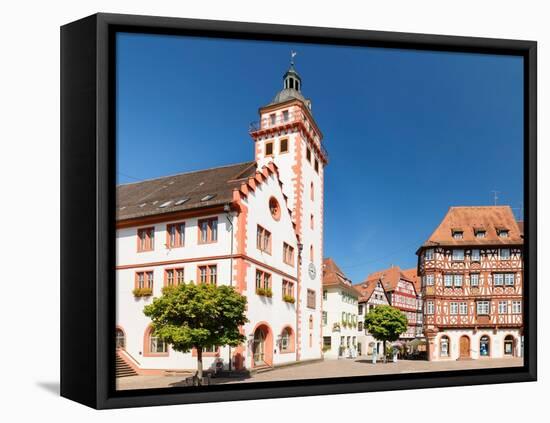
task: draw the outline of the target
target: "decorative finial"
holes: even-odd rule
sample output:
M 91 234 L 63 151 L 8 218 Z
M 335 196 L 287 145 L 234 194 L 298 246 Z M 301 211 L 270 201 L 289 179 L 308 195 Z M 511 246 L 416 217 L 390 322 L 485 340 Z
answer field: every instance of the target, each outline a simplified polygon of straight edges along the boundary
M 294 64 L 294 58 L 297 54 L 297 52 L 293 50 L 291 50 L 291 66 L 295 65 Z

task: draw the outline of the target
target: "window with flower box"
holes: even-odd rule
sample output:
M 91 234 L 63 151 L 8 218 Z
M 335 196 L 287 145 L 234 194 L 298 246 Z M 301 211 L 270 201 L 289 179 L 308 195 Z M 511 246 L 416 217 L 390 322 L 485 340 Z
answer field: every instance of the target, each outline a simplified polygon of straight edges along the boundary
M 284 280 L 282 282 L 282 295 L 283 301 L 290 303 L 294 303 L 295 302 L 294 289 L 294 283 L 290 281 Z
M 135 284 L 133 292 L 134 296 L 139 297 L 144 297 L 152 295 L 153 291 L 154 281 L 154 275 L 153 271 L 142 271 L 140 272 L 136 272 L 135 279 Z
M 271 280 L 271 274 L 257 269 L 256 272 L 256 294 L 268 297 L 272 297 Z

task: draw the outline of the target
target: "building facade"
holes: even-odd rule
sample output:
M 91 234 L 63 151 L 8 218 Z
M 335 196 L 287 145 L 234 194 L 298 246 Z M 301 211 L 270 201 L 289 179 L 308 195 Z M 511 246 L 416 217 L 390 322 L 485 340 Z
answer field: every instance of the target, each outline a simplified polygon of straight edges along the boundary
M 196 354 L 175 352 L 152 333 L 150 323 L 143 313 L 143 307 L 161 294 L 163 286 L 186 282 L 228 284 L 247 297 L 247 322 L 241 329 L 248 341 L 236 348 L 213 346 L 203 353 L 205 369 L 221 362 L 225 368 L 250 369 L 321 357 L 322 287 L 323 173 L 328 158 L 321 144 L 322 136 L 312 116 L 311 103 L 301 95 L 301 79 L 292 65 L 284 77 L 284 85 L 271 104 L 260 109 L 260 123 L 251 128 L 255 157 L 254 161 L 117 186 L 117 207 L 116 332 L 118 357 L 139 374 L 153 374 L 176 370 L 196 368 Z
M 373 273 L 369 275 L 364 283 L 368 284 L 374 281 L 381 281 L 383 287 L 388 299 L 390 305 L 398 309 L 406 315 L 408 322 L 407 331 L 400 336 L 400 340 L 405 341 L 410 341 L 421 335 L 421 331 L 418 327 L 422 328 L 421 316 L 419 319 L 419 309 L 421 306 L 421 298 L 417 294 L 414 279 L 415 278 L 404 272 L 397 266 L 391 266 L 390 268 Z
M 300 258 L 298 262 L 296 303 L 297 317 L 297 356 L 298 360 L 322 358 L 322 303 L 321 299 L 322 289 L 323 236 L 324 218 L 324 169 L 328 161 L 328 155 L 322 144 L 323 136 L 312 114 L 312 103 L 302 95 L 302 81 L 292 64 L 283 77 L 283 89 L 279 91 L 271 103 L 259 109 L 260 121 L 251 125 L 250 134 L 255 144 L 255 160 L 260 168 L 271 161 L 276 164 L 280 172 L 284 190 L 291 212 L 298 241 L 298 251 Z
M 358 338 L 360 355 L 372 356 L 374 352 L 380 357 L 383 353 L 383 343 L 372 336 L 364 325 L 365 316 L 378 305 L 390 305 L 381 280 L 372 280 L 355 286 L 359 294 L 358 311 L 358 317 L 359 321 L 358 328 Z
M 424 302 L 424 332 L 428 341 L 428 356 L 430 360 L 494 358 L 522 356 L 523 289 L 523 237 L 510 206 L 489 206 L 484 207 L 451 207 L 442 221 L 430 237 L 418 250 L 418 273 L 421 277 Z
M 403 270 L 403 274 L 413 282 L 415 288 L 417 299 L 416 306 L 417 304 L 416 315 L 416 328 L 415 326 L 416 334 L 416 339 L 422 338 L 424 337 L 423 330 L 423 325 L 424 317 L 423 319 L 424 307 L 423 302 L 421 282 L 421 278 L 418 274 L 418 270 L 416 267 L 409 269 Z
M 353 287 L 351 282 L 331 258 L 325 258 L 323 269 L 323 303 L 322 320 L 323 352 L 324 358 L 332 359 L 354 357 L 358 355 L 360 349 L 358 328 L 360 324 L 358 313 L 358 293 Z

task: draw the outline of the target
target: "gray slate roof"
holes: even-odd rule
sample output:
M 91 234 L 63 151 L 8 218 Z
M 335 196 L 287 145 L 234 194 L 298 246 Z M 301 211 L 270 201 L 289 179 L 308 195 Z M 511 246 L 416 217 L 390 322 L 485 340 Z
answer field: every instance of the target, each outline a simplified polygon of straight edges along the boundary
M 242 163 L 163 177 L 135 183 L 124 184 L 117 186 L 117 204 L 116 217 L 117 221 L 140 217 L 149 216 L 225 204 L 232 201 L 234 188 L 238 188 L 244 180 L 256 173 L 256 161 Z M 209 199 L 202 201 L 205 197 L 210 195 L 214 196 Z

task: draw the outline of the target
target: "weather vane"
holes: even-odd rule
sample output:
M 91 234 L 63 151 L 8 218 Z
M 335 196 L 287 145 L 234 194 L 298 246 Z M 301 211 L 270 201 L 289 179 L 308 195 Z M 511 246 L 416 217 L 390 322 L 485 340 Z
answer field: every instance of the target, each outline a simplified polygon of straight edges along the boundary
M 297 54 L 297 52 L 293 50 L 291 50 L 291 65 L 294 65 L 294 58 Z

